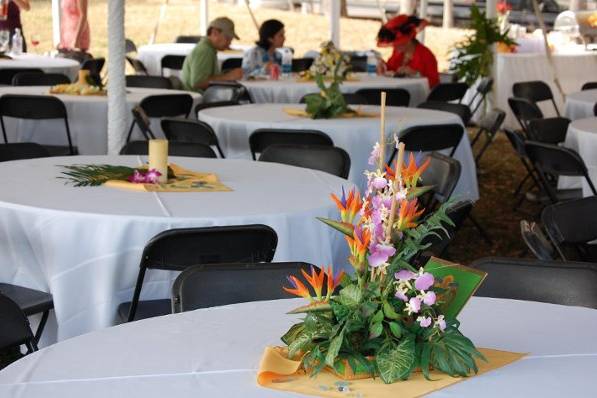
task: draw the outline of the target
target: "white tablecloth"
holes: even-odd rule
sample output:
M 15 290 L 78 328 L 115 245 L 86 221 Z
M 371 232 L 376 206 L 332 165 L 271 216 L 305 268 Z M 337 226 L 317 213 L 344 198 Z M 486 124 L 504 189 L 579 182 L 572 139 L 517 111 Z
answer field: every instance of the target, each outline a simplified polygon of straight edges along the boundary
M 280 337 L 301 316 L 290 316 L 285 313 L 305 301 L 298 299 L 247 303 L 200 310 L 126 324 L 71 339 L 33 354 L 0 371 L 0 396 L 7 398 L 57 397 L 66 398 L 101 398 L 112 397 L 149 398 L 173 397 L 182 398 L 212 397 L 241 398 L 265 398 L 298 397 L 303 395 L 261 388 L 256 384 L 256 370 L 265 345 L 281 345 Z M 594 376 L 597 365 L 597 310 L 531 302 L 474 297 L 459 316 L 462 331 L 478 346 L 530 354 L 519 361 L 477 377 L 467 379 L 429 395 L 433 397 L 510 397 L 514 398 L 541 397 L 591 397 L 595 395 Z
M 565 106 L 565 116 L 572 120 L 593 117 L 594 116 L 594 108 L 597 103 L 597 89 L 593 89 L 591 90 L 585 90 L 567 95 Z M 595 78 L 597 81 L 597 76 Z
M 496 106 L 507 112 L 507 118 L 505 122 L 505 127 L 520 128 L 510 110 L 507 99 L 512 96 L 512 87 L 514 83 L 535 80 L 541 80 L 550 85 L 560 112 L 564 112 L 564 101 L 556 87 L 550 67 L 544 54 L 515 54 L 498 54 L 497 60 L 496 83 Z M 554 54 L 553 59 L 564 94 L 568 94 L 579 91 L 582 85 L 587 82 L 597 80 L 597 52 L 587 52 L 576 54 Z M 555 116 L 555 111 L 551 102 L 547 101 L 539 105 L 546 116 Z
M 589 175 L 594 185 L 597 183 L 597 117 L 588 118 L 575 120 L 569 125 L 564 146 L 572 149 L 578 152 L 588 169 Z M 580 188 L 582 184 L 583 196 L 593 196 L 593 193 L 585 179 L 576 177 L 561 177 L 559 181 L 559 188 Z
M 145 45 L 138 48 L 138 59 L 142 61 L 150 75 L 161 75 L 161 61 L 164 56 L 169 55 L 179 55 L 186 56 L 192 51 L 196 44 L 192 43 L 159 43 L 157 44 Z M 231 50 L 227 51 L 218 51 L 217 55 L 220 66 L 224 60 L 231 58 L 242 58 L 245 46 L 235 46 L 233 45 Z M 178 76 L 179 76 L 179 72 L 172 72 Z
M 107 122 L 108 102 L 106 96 L 55 95 L 65 103 L 74 146 L 78 146 L 79 154 L 86 155 L 107 154 Z M 52 145 L 68 145 L 63 120 L 27 120 L 8 118 L 4 118 L 9 142 L 25 142 L 29 141 Z M 195 102 L 193 106 L 200 101 L 201 95 L 191 92 L 160 89 L 134 88 L 127 88 L 127 105 L 129 110 L 140 103 L 142 99 L 150 95 L 171 94 L 189 94 L 193 97 Z M 49 95 L 49 87 L 18 87 L 9 86 L 0 88 L 0 95 L 8 94 Z M 159 136 L 163 136 L 159 120 L 151 119 L 151 130 Z M 140 130 L 136 128 L 133 135 L 133 140 L 141 137 Z M 128 111 L 127 130 L 132 122 L 132 114 Z
M 193 170 L 216 173 L 224 184 L 232 188 L 233 192 L 199 193 L 144 193 L 99 187 L 74 187 L 57 178 L 60 174 L 59 164 L 105 164 L 140 165 L 140 157 L 114 157 L 98 156 L 53 158 L 1 163 L 0 168 L 0 183 L 4 188 L 0 193 L 0 281 L 17 284 L 53 293 L 58 330 L 57 340 L 61 340 L 114 324 L 118 304 L 131 299 L 142 250 L 149 239 L 158 233 L 173 228 L 262 223 L 271 226 L 279 235 L 275 261 L 304 261 L 316 264 L 335 264 L 337 268 L 345 267 L 348 252 L 342 235 L 316 220 L 316 216 L 337 218 L 337 210 L 329 198 L 331 192 L 340 192 L 343 185 L 350 188 L 346 181 L 326 173 L 277 164 L 238 160 L 174 158 L 173 162 Z M 142 299 L 170 297 L 170 287 L 176 273 L 149 271 L 143 287 Z
M 292 79 L 275 81 L 243 81 L 241 82 L 248 90 L 254 103 L 299 103 L 303 95 L 320 92 L 315 82 L 299 82 L 293 77 Z M 410 105 L 415 106 L 425 101 L 429 91 L 427 79 L 421 78 L 393 78 L 382 76 L 370 76 L 365 73 L 354 74 L 358 81 L 348 81 L 343 83 L 340 87 L 343 93 L 353 93 L 362 88 L 382 88 L 386 89 L 397 88 L 401 88 L 407 90 L 411 95 Z
M 233 158 L 250 158 L 248 139 L 252 132 L 260 128 L 305 129 L 313 129 L 322 131 L 331 137 L 335 145 L 347 151 L 351 158 L 351 166 L 349 178 L 363 189 L 366 181 L 362 171 L 370 168 L 368 159 L 373 146 L 379 139 L 379 117 L 336 119 L 322 119 L 314 120 L 307 118 L 291 116 L 284 112 L 284 108 L 298 108 L 303 109 L 305 105 L 273 104 L 252 104 L 238 107 L 223 107 L 206 109 L 199 113 L 199 119 L 211 125 L 217 134 L 226 156 Z M 386 111 L 386 128 L 387 140 L 393 140 L 393 134 L 415 125 L 461 123 L 460 119 L 455 114 L 425 109 L 388 107 Z M 475 200 L 479 199 L 475 165 L 467 135 L 465 134 L 454 155 L 462 164 L 462 175 L 455 192 L 461 197 Z M 379 112 L 379 106 L 364 106 L 360 109 L 369 112 Z
M 65 58 L 44 56 L 30 53 L 25 53 L 18 56 L 10 56 L 14 59 L 0 59 L 0 69 L 11 68 L 38 68 L 47 73 L 60 73 L 66 75 L 72 80 L 76 79 L 80 65 L 77 61 Z

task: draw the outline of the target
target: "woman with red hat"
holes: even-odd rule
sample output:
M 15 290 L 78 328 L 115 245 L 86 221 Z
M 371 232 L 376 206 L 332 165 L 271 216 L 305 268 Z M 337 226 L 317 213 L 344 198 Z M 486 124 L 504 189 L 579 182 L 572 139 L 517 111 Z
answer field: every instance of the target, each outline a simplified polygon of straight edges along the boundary
M 439 83 L 439 76 L 436 58 L 431 51 L 416 39 L 416 34 L 425 28 L 428 22 L 415 16 L 398 15 L 382 26 L 377 36 L 378 47 L 393 47 L 393 53 L 386 63 L 380 63 L 378 70 L 379 74 L 383 74 L 387 71 L 393 71 L 395 76 L 407 76 L 409 77 L 420 76 L 427 78 L 430 89 Z

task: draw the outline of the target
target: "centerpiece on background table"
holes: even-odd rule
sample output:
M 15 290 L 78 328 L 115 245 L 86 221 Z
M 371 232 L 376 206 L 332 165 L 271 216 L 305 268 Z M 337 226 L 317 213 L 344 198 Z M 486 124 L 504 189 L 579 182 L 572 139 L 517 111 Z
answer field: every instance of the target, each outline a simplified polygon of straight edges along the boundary
M 352 391 L 359 396 L 417 396 L 453 383 L 480 370 L 477 360 L 491 361 L 481 371 L 506 364 L 520 358 L 519 354 L 487 350 L 479 351 L 470 340 L 461 333 L 456 317 L 486 276 L 483 272 L 432 258 L 420 269 L 414 260 L 430 245 L 424 242 L 433 236 L 440 237 L 446 233 L 443 225 L 453 225 L 446 212 L 451 204 L 444 204 L 421 220 L 424 211 L 418 198 L 432 187 L 419 186 L 421 175 L 429 165 L 429 158 L 419 165 L 412 153 L 406 163 L 404 157 L 404 144 L 396 142 L 398 156 L 395 165 L 385 164 L 384 93 L 382 100 L 381 140 L 373 149 L 369 161 L 377 169 L 365 172 L 368 183 L 364 197 L 354 190 L 332 198 L 340 211 L 340 220 L 319 219 L 345 235 L 351 255 L 348 260 L 355 271 L 350 275 L 334 275 L 331 268 L 302 273 L 311 290 L 295 276 L 289 276 L 290 287 L 283 288 L 288 292 L 306 298 L 309 303 L 290 312 L 294 314 L 304 314 L 304 319 L 290 328 L 282 337 L 285 347 L 268 347 L 263 356 L 258 378 L 259 384 L 272 388 L 325 396 L 339 396 L 337 392 Z M 412 378 L 411 383 L 387 385 Z M 416 370 L 421 370 L 422 376 L 414 377 Z
M 104 185 L 110 187 L 139 191 L 158 192 L 212 192 L 231 191 L 231 189 L 220 182 L 216 174 L 210 173 L 204 173 L 187 170 L 175 164 L 168 163 L 168 141 L 163 139 L 148 140 L 148 164 L 137 167 L 105 164 L 80 164 L 59 166 L 66 169 L 59 178 L 65 179 L 76 187 Z
M 69 84 L 60 84 L 50 87 L 50 94 L 65 94 L 70 95 L 93 96 L 104 96 L 108 93 L 100 86 L 96 85 L 93 79 L 91 78 L 89 70 L 79 70 L 78 82 Z

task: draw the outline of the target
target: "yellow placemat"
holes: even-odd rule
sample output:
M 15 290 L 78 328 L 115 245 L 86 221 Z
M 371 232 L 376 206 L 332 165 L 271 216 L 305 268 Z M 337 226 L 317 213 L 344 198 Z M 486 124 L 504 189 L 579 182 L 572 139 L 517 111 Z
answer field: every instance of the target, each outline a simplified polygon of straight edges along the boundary
M 110 180 L 103 184 L 105 186 L 115 188 L 125 189 L 144 192 L 221 192 L 232 191 L 232 189 L 221 183 L 216 174 L 210 173 L 202 173 L 188 170 L 174 164 L 169 165 L 176 178 L 169 179 L 167 183 L 159 184 L 150 184 L 132 183 L 127 181 L 115 180 Z
M 379 117 L 379 113 L 371 112 L 367 112 L 357 109 L 352 113 L 346 113 L 336 118 L 342 119 L 353 118 L 375 118 Z M 291 116 L 303 117 L 308 118 L 312 118 L 304 109 L 290 108 L 283 108 L 283 111 L 287 114 Z
M 421 372 L 414 372 L 409 380 L 397 382 L 392 384 L 385 384 L 378 378 L 372 378 L 346 381 L 340 379 L 332 373 L 324 371 L 314 377 L 307 376 L 303 371 L 299 371 L 300 362 L 288 359 L 283 355 L 284 351 L 278 347 L 267 347 L 262 357 L 257 380 L 258 384 L 264 387 L 279 390 L 290 391 L 303 394 L 322 397 L 349 397 L 372 398 L 396 397 L 403 398 L 419 397 L 462 381 L 467 378 L 455 378 L 437 371 L 430 371 L 431 381 L 425 379 Z M 481 348 L 479 350 L 489 362 L 477 361 L 480 374 L 505 366 L 522 358 L 525 354 Z M 347 386 L 349 391 L 338 391 L 338 385 Z

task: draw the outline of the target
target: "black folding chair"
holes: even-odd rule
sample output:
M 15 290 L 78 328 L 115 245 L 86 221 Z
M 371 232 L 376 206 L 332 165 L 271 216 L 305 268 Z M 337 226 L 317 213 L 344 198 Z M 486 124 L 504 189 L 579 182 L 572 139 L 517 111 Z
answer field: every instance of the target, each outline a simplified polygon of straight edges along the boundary
M 247 89 L 240 83 L 232 81 L 228 82 L 221 81 L 210 83 L 208 87 L 204 92 L 202 98 L 202 103 L 201 105 L 226 101 L 241 103 L 251 102 L 250 96 Z
M 558 117 L 560 113 L 549 85 L 542 81 L 528 81 L 524 82 L 515 83 L 512 89 L 514 97 L 524 98 L 536 104 L 543 101 L 551 101 Z
M 15 86 L 52 86 L 60 84 L 67 84 L 71 83 L 69 78 L 63 74 L 57 73 L 39 73 L 21 72 L 16 74 L 13 78 L 12 83 Z
M 534 222 L 529 222 L 525 220 L 521 220 L 520 225 L 521 235 L 527 247 L 537 259 L 545 261 L 550 261 L 555 259 L 556 250 L 553 245 L 544 234 L 538 224 Z
M 471 266 L 477 269 L 487 272 L 487 276 L 475 294 L 477 296 L 532 301 L 563 305 L 588 307 L 597 309 L 597 264 L 585 263 L 549 261 L 490 257 L 477 260 Z
M 290 298 L 293 296 L 283 290 L 282 286 L 289 286 L 287 276 L 293 276 L 300 277 L 302 270 L 309 272 L 311 264 L 296 262 L 284 262 L 281 263 L 212 264 L 198 265 L 187 268 L 178 276 L 173 285 L 172 292 L 172 312 L 177 313 L 211 307 L 246 302 Z M 242 281 L 242 289 L 237 286 L 229 281 Z
M 472 116 L 470 109 L 467 105 L 461 104 L 452 103 L 446 102 L 428 101 L 418 105 L 417 107 L 422 109 L 426 109 L 437 110 L 451 113 L 455 114 L 461 118 L 463 125 L 468 125 L 470 120 Z
M 182 70 L 183 64 L 186 56 L 182 55 L 165 55 L 161 60 L 160 66 L 161 76 L 164 76 L 164 69 L 175 70 Z
M 126 38 L 125 41 L 125 54 L 128 54 L 133 52 L 137 52 L 137 48 L 134 42 L 130 39 Z
M 351 105 L 368 105 L 369 103 L 367 99 L 355 93 L 343 93 L 344 101 L 345 99 L 346 104 Z
M 38 350 L 36 341 L 30 327 L 28 319 L 15 302 L 3 294 L 0 294 L 0 325 L 3 325 L 0 329 L 0 350 L 11 348 L 19 348 L 22 344 L 26 346 L 28 354 Z
M 8 143 L 4 121 L 4 117 L 9 117 L 23 119 L 41 120 L 62 119 L 64 122 L 68 146 L 44 145 L 44 146 L 52 156 L 77 155 L 77 149 L 72 144 L 70 130 L 66 108 L 63 102 L 58 98 L 53 96 L 29 95 L 5 94 L 0 97 L 0 124 L 5 142 Z
M 597 82 L 588 82 L 582 85 L 581 91 L 596 89 L 597 89 Z
M 487 95 L 491 92 L 494 83 L 493 79 L 489 77 L 485 77 L 480 81 L 475 90 L 475 93 L 469 102 L 468 106 L 471 110 L 471 114 L 474 115 L 481 106 L 486 100 Z
M 126 60 L 131 66 L 138 75 L 149 75 L 149 74 L 146 67 L 143 63 L 143 62 L 138 59 L 135 58 L 127 55 L 125 58 Z
M 597 214 L 597 197 L 594 196 L 550 205 L 544 208 L 541 217 L 542 222 L 561 259 L 565 261 L 582 261 L 597 262 L 597 245 L 590 243 L 597 239 L 597 225 L 594 221 Z
M 539 177 L 540 186 L 544 194 L 552 203 L 556 203 L 562 200 L 561 192 L 557 188 L 557 181 L 560 176 L 572 176 L 585 178 L 593 194 L 597 196 L 597 192 L 589 175 L 585 164 L 581 157 L 574 150 L 550 144 L 546 144 L 530 141 L 525 142 L 525 151 L 535 168 Z M 565 197 L 565 199 L 582 198 L 582 190 L 567 190 L 571 193 Z
M 173 229 L 162 232 L 151 239 L 144 248 L 141 258 L 139 274 L 131 302 L 121 303 L 118 308 L 118 313 L 121 320 L 130 321 L 148 318 L 171 313 L 170 299 L 139 301 L 144 278 L 147 270 L 152 269 L 175 271 L 182 271 L 193 265 L 256 262 L 270 262 L 273 258 L 277 244 L 277 236 L 274 230 L 264 225 L 242 225 L 240 226 L 222 226 L 214 227 Z M 237 289 L 241 290 L 244 288 L 237 285 Z
M 192 44 L 197 43 L 201 40 L 202 36 L 198 35 L 180 35 L 175 38 L 175 43 L 185 43 Z
M 364 89 L 359 89 L 356 94 L 366 99 L 370 105 L 380 105 L 381 97 L 381 92 L 386 92 L 386 105 L 391 106 L 408 107 L 410 102 L 410 94 L 407 90 L 398 88 L 388 89 L 366 88 Z
M 20 73 L 40 74 L 40 75 L 45 73 L 41 69 L 33 68 L 4 68 L 0 70 L 0 85 L 12 85 L 14 76 Z
M 475 136 L 471 142 L 471 147 L 475 147 L 474 146 L 481 136 L 485 136 L 485 141 L 475 157 L 476 164 L 478 165 L 481 158 L 492 142 L 504 122 L 506 114 L 500 109 L 496 108 L 487 113 L 479 122 L 479 128 Z
M 88 70 L 90 78 L 94 81 L 94 84 L 98 86 L 102 86 L 101 72 L 104 66 L 105 62 L 105 58 L 93 58 L 84 61 L 81 66 L 81 70 Z
M 299 73 L 308 70 L 312 65 L 315 59 L 311 58 L 293 58 L 292 61 L 292 72 L 295 73 Z
M 39 144 L 26 142 L 28 143 L 18 143 L 0 144 L 0 162 L 15 160 L 25 159 L 29 159 L 45 157 L 49 157 L 50 154 L 46 148 Z
M 325 146 L 334 147 L 332 139 L 326 134 L 320 131 L 314 130 L 301 130 L 279 129 L 257 129 L 249 136 L 249 144 L 253 160 L 257 160 L 257 154 L 261 154 L 268 146 L 279 144 L 294 145 L 308 145 Z
M 520 125 L 522 129 L 525 134 L 529 135 L 528 129 L 528 125 L 531 120 L 537 119 L 541 119 L 544 117 L 542 112 L 536 104 L 529 100 L 524 98 L 512 98 L 508 98 L 508 103 L 515 117 Z
M 191 157 L 200 158 L 217 158 L 216 153 L 207 145 L 199 143 L 169 141 L 168 146 L 168 155 L 171 156 Z M 125 155 L 148 155 L 148 141 L 130 141 L 121 149 L 120 154 Z
M 437 125 L 425 125 L 415 126 L 405 129 L 400 135 L 400 141 L 404 143 L 406 151 L 417 152 L 430 152 L 451 149 L 449 156 L 452 157 L 462 139 L 464 132 L 462 125 L 456 124 L 439 124 Z M 391 165 L 397 153 L 395 148 L 388 162 Z
M 44 292 L 16 285 L 4 283 L 0 283 L 0 296 L 5 296 L 17 304 L 19 308 L 25 316 L 31 316 L 37 314 L 42 314 L 41 318 L 34 336 L 34 343 L 37 344 L 40 339 L 48 319 L 49 313 L 54 307 L 53 298 L 51 294 Z M 0 321 L 0 325 L 3 325 L 1 329 L 5 326 Z
M 367 56 L 354 56 L 354 55 L 350 57 L 350 61 L 351 71 L 355 73 L 360 73 L 367 72 Z
M 161 121 L 161 127 L 167 139 L 173 141 L 184 143 L 196 143 L 216 147 L 217 151 L 221 158 L 225 158 L 217 137 L 211 126 L 206 123 L 196 120 L 176 118 L 163 118 Z
M 434 101 L 441 102 L 447 102 L 458 101 L 459 104 L 469 88 L 468 84 L 461 82 L 457 82 L 453 83 L 440 83 L 433 88 L 429 94 L 427 98 L 428 102 Z
M 594 116 L 597 116 L 597 102 L 594 106 L 593 111 Z
M 151 118 L 172 117 L 181 116 L 188 117 L 193 103 L 193 98 L 188 94 L 163 94 L 161 95 L 153 95 L 145 97 L 139 104 L 138 107 L 142 109 L 147 118 L 147 122 Z M 130 141 L 132 133 L 136 124 L 142 126 L 137 118 L 134 119 L 132 123 L 127 136 L 127 142 Z M 145 138 L 149 139 L 154 137 L 147 137 L 144 131 Z
M 515 200 L 520 194 L 520 198 L 516 203 L 514 209 L 516 210 L 525 198 L 525 194 L 521 194 L 527 181 L 531 181 L 533 185 L 532 186 L 540 189 L 539 179 L 530 160 L 526 154 L 525 145 L 525 140 L 521 133 L 509 129 L 505 129 L 504 132 L 520 161 L 523 165 L 527 173 L 523 179 L 519 183 L 513 194 Z
M 565 141 L 567 131 L 570 123 L 570 119 L 563 117 L 551 117 L 553 118 L 536 119 L 528 121 L 528 130 L 529 138 L 534 141 L 550 144 L 559 144 Z
M 268 146 L 259 157 L 259 161 L 273 162 L 322 171 L 347 179 L 350 169 L 350 158 L 348 153 L 341 148 L 321 145 L 290 145 L 277 144 Z
M 438 152 L 433 152 L 429 154 L 430 163 L 428 167 L 421 176 L 421 183 L 425 186 L 432 186 L 431 196 L 428 200 L 422 199 L 425 203 L 425 208 L 430 212 L 436 209 L 438 205 L 447 202 L 453 193 L 461 176 L 461 166 L 459 161 L 451 157 L 446 156 Z
M 221 69 L 223 72 L 234 69 L 242 67 L 242 58 L 229 58 L 225 60 L 224 60 L 222 64 Z
M 129 75 L 125 76 L 127 88 L 128 87 L 153 88 L 162 89 L 172 89 L 172 82 L 167 78 L 160 76 Z

